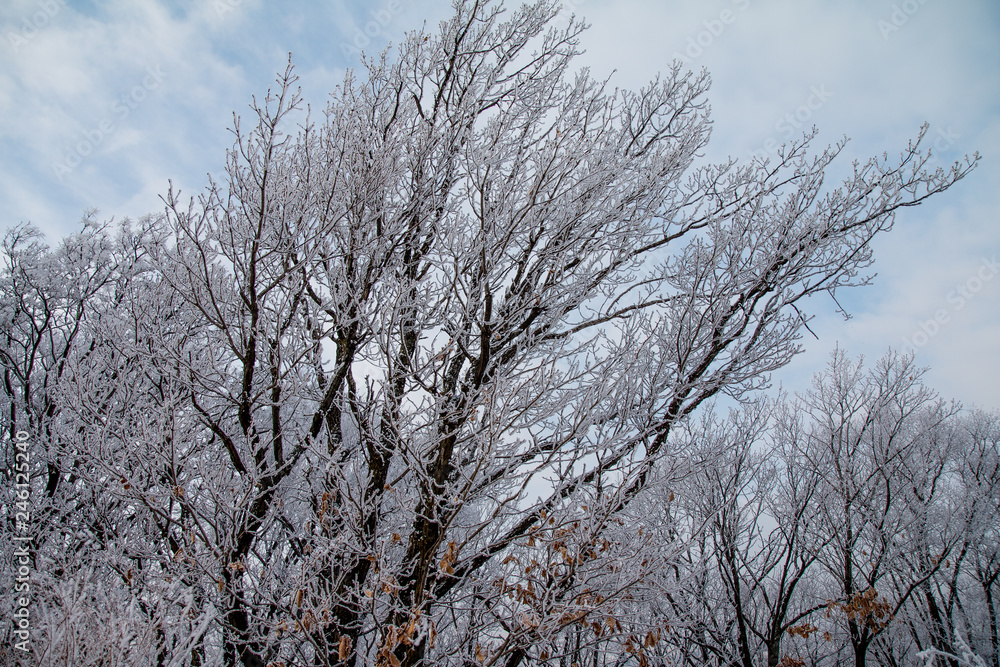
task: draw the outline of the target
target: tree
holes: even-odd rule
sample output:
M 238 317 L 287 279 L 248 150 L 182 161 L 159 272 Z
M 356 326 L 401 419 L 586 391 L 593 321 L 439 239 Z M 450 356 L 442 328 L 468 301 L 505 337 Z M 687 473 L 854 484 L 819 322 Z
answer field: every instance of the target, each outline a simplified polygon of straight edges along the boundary
M 966 507 L 969 518 L 966 542 L 971 553 L 971 569 L 976 587 L 982 592 L 986 619 L 970 617 L 965 626 L 970 629 L 986 628 L 988 651 L 981 652 L 992 656 L 990 664 L 996 667 L 1000 664 L 1000 634 L 998 630 L 997 593 L 1000 586 L 1000 504 L 1000 417 L 978 410 L 970 416 L 965 425 L 970 441 L 968 452 L 961 462 L 961 475 L 966 492 Z M 965 606 L 973 606 L 967 600 Z
M 819 600 L 803 597 L 801 589 L 822 550 L 833 537 L 815 531 L 821 504 L 816 497 L 821 487 L 822 474 L 804 461 L 798 447 L 808 436 L 799 414 L 780 402 L 772 422 L 768 415 L 745 408 L 752 425 L 761 431 L 769 427 L 769 443 L 752 454 L 752 441 L 743 443 L 737 451 L 741 463 L 725 466 L 726 458 L 721 458 L 722 468 L 735 481 L 744 475 L 752 494 L 727 493 L 721 484 L 717 489 L 726 509 L 716 514 L 718 548 L 721 578 L 738 613 L 742 665 L 748 667 L 757 664 L 756 655 L 761 647 L 765 650 L 767 667 L 779 666 L 783 658 L 782 641 L 786 635 L 807 638 L 819 628 L 806 620 L 824 606 Z M 758 458 L 757 469 L 743 470 L 752 458 Z
M 468 0 L 433 34 L 410 34 L 395 55 L 366 61 L 366 79 L 346 78 L 319 121 L 302 117 L 291 64 L 260 106 L 250 128 L 237 121 L 226 184 L 213 183 L 196 201 L 168 191 L 165 212 L 116 231 L 88 227 L 75 243 L 108 249 L 90 261 L 101 277 L 88 292 L 72 291 L 81 314 L 57 318 L 55 274 L 43 285 L 17 283 L 21 264 L 4 273 L 6 410 L 46 446 L 36 454 L 35 486 L 62 490 L 61 507 L 88 511 L 58 514 L 36 551 L 40 571 L 58 562 L 61 581 L 83 572 L 83 555 L 101 554 L 99 580 L 122 591 L 153 629 L 156 664 L 521 664 L 549 660 L 560 632 L 604 624 L 598 640 L 627 642 L 616 616 L 655 565 L 649 542 L 619 525 L 637 497 L 663 482 L 655 467 L 674 452 L 670 437 L 700 405 L 719 394 L 740 397 L 761 386 L 797 352 L 806 297 L 866 283 L 873 237 L 891 228 L 895 212 L 947 189 L 974 168 L 976 158 L 930 173 L 919 135 L 894 162 L 883 156 L 858 165 L 839 188 L 825 187 L 824 172 L 844 143 L 809 156 L 810 134 L 784 148 L 775 162 L 695 164 L 708 139 L 707 74 L 684 73 L 679 63 L 639 92 L 613 90 L 584 71 L 568 76 L 583 25 L 547 28 L 558 7 L 546 0 L 509 12 L 492 2 Z M 39 378 L 48 402 L 30 418 Z M 25 295 L 41 290 L 36 311 L 23 315 Z M 36 348 L 52 356 L 52 363 L 31 365 Z M 22 331 L 45 344 L 22 346 Z
M 962 536 L 961 524 L 952 528 L 942 499 L 955 448 L 951 425 L 958 407 L 945 404 L 921 383 L 913 358 L 890 353 L 866 373 L 860 360 L 853 364 L 838 349 L 824 375 L 817 377 L 798 410 L 810 414 L 814 427 L 800 446 L 803 457 L 823 480 L 818 490 L 823 548 L 818 560 L 826 567 L 836 590 L 830 601 L 830 616 L 844 620 L 856 667 L 865 666 L 869 650 L 913 597 L 925 592 L 932 622 L 926 626 L 936 649 L 948 640 L 928 582 L 943 567 Z
M 722 420 L 711 412 L 681 425 L 691 443 L 674 443 L 689 461 L 683 478 L 672 482 L 668 499 L 654 487 L 640 497 L 652 497 L 659 510 L 648 515 L 685 529 L 658 541 L 660 559 L 668 564 L 655 579 L 659 591 L 646 616 L 666 619 L 673 630 L 657 656 L 663 663 L 694 665 L 864 664 L 871 656 L 883 665 L 906 665 L 926 657 L 948 666 L 956 664 L 966 634 L 978 654 L 991 656 L 992 586 L 995 582 L 996 416 L 982 412 L 962 413 L 922 385 L 913 358 L 890 353 L 869 370 L 837 350 L 828 368 L 814 379 L 814 389 L 792 400 L 749 401 Z M 648 519 L 633 519 L 634 524 L 648 530 Z

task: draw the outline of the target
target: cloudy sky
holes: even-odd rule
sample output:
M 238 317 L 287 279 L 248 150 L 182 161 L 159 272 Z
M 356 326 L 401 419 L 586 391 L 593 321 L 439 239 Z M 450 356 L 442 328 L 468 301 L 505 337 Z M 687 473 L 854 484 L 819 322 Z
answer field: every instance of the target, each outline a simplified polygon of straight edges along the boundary
M 816 125 L 820 132 L 814 149 L 850 136 L 840 167 L 882 152 L 897 154 L 925 121 L 929 126 L 928 139 L 941 166 L 979 150 L 981 166 L 949 192 L 898 217 L 896 229 L 876 243 L 877 276 L 871 286 L 846 293 L 840 302 L 853 317 L 846 321 L 831 300 L 810 302 L 817 339 L 807 336 L 805 353 L 774 378 L 790 391 L 805 388 L 836 345 L 873 361 L 891 347 L 915 351 L 931 385 L 947 397 L 989 408 L 1000 408 L 1000 278 L 1000 3 L 994 0 L 563 0 L 564 10 L 584 16 L 590 24 L 579 63 L 625 87 L 638 87 L 679 57 L 692 69 L 707 68 L 714 79 L 710 97 L 715 125 L 707 159 L 750 158 Z M 377 52 L 425 23 L 432 30 L 452 9 L 446 0 L 290 0 L 268 3 L 261 0 L 1 0 L 0 17 L 0 230 L 30 220 L 55 240 L 75 230 L 84 210 L 98 208 L 101 218 L 135 216 L 160 210 L 169 179 L 192 195 L 222 169 L 234 112 L 246 115 L 253 94 L 261 98 L 292 52 L 306 100 L 319 110 L 348 68 L 359 66 L 359 51 Z

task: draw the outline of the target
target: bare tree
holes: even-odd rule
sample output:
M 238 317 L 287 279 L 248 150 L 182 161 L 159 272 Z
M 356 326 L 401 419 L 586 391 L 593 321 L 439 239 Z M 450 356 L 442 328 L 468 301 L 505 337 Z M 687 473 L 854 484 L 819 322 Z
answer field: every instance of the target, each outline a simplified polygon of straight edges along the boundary
M 734 605 L 740 612 L 742 664 L 748 667 L 758 663 L 757 653 L 762 649 L 766 652 L 766 664 L 770 667 L 778 666 L 783 658 L 782 641 L 786 636 L 807 638 L 819 629 L 809 620 L 826 605 L 814 596 L 803 595 L 803 589 L 822 550 L 833 537 L 816 530 L 822 503 L 816 497 L 822 488 L 822 474 L 802 459 L 801 446 L 809 436 L 807 427 L 799 414 L 785 402 L 777 407 L 773 424 L 767 424 L 769 417 L 749 410 L 748 418 L 760 429 L 769 428 L 766 441 L 762 436 L 757 444 L 758 467 L 747 475 L 752 494 L 742 498 L 737 494 L 722 494 L 729 506 L 728 511 L 718 514 L 721 574 Z M 738 477 L 741 466 L 728 466 L 729 474 Z M 753 457 L 747 448 L 742 458 Z
M 998 594 L 1000 590 L 1000 482 L 1000 418 L 995 414 L 977 411 L 970 416 L 966 423 L 970 446 L 960 468 L 964 485 L 969 530 L 966 540 L 972 562 L 966 568 L 982 596 L 982 603 L 985 619 L 969 610 L 966 628 L 973 632 L 986 627 L 986 636 L 981 654 L 990 655 L 993 667 L 1000 665 L 1000 633 L 998 629 Z M 966 606 L 972 607 L 972 600 L 966 599 Z M 956 571 L 960 565 L 956 562 Z M 978 596 L 968 595 L 973 599 Z
M 100 547 L 105 566 L 152 616 L 159 604 L 185 623 L 183 634 L 162 623 L 155 660 L 160 664 L 517 664 L 548 660 L 559 632 L 600 622 L 617 634 L 615 615 L 652 568 L 649 544 L 620 525 L 635 499 L 657 482 L 657 464 L 675 455 L 670 436 L 698 406 L 719 393 L 738 397 L 759 387 L 797 352 L 806 297 L 866 283 L 873 237 L 891 228 L 895 212 L 948 188 L 972 169 L 976 158 L 930 174 L 920 135 L 892 162 L 885 156 L 859 164 L 839 187 L 826 187 L 823 173 L 844 144 L 808 155 L 810 135 L 784 148 L 776 161 L 695 166 L 709 135 L 706 75 L 684 73 L 679 64 L 638 92 L 613 90 L 584 71 L 568 76 L 582 26 L 547 27 L 558 7 L 545 0 L 509 12 L 491 2 L 469 0 L 435 33 L 412 33 L 394 55 L 366 61 L 366 79 L 346 78 L 319 120 L 302 116 L 291 65 L 248 125 L 237 121 L 226 183 L 213 185 L 195 201 L 169 191 L 164 212 L 116 235 L 90 229 L 88 244 L 112 243 L 114 276 L 84 298 L 87 313 L 53 323 L 67 363 L 44 366 L 54 399 L 32 428 L 52 452 L 47 480 L 92 509 L 76 520 L 97 538 L 70 536 L 39 546 L 38 558 L 57 562 L 70 541 L 81 554 Z M 22 347 L 2 359 L 15 397 L 29 394 Z M 9 397 L 10 414 L 26 420 L 27 402 Z M 7 340 L 19 340 L 21 320 L 4 320 Z
M 913 358 L 890 353 L 868 371 L 837 350 L 825 375 L 818 376 L 799 409 L 810 413 L 814 426 L 801 452 L 823 479 L 820 490 L 822 525 L 827 544 L 819 559 L 830 575 L 836 592 L 830 599 L 830 615 L 845 623 L 855 665 L 865 665 L 869 650 L 905 605 L 927 588 L 930 578 L 942 568 L 961 537 L 961 530 L 948 530 L 948 520 L 936 515 L 951 461 L 948 423 L 958 409 L 943 403 L 919 381 L 922 371 L 914 366 Z M 947 641 L 938 628 L 929 628 L 936 642 Z

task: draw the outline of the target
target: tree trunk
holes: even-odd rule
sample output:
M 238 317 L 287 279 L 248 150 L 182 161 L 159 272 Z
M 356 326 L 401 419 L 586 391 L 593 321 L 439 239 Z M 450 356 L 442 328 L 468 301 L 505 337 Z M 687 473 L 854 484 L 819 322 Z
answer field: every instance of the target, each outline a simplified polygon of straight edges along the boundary
M 1000 667 L 1000 637 L 998 637 L 998 624 L 996 611 L 993 600 L 992 591 L 992 586 L 990 582 L 984 582 L 983 586 L 990 623 L 990 636 L 992 652 L 992 663 L 993 667 Z

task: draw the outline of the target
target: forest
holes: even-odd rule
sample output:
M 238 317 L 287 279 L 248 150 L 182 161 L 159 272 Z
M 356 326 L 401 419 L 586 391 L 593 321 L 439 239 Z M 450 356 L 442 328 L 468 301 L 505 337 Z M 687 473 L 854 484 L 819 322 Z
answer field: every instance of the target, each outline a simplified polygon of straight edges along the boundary
M 2 591 L 4 664 L 202 667 L 489 665 L 610 666 L 1000 665 L 997 614 L 1000 562 L 1000 414 L 951 403 L 926 386 L 914 356 L 891 351 L 871 363 L 838 349 L 808 391 L 768 394 L 771 374 L 793 359 L 818 298 L 869 284 L 873 239 L 890 232 L 898 212 L 948 190 L 977 166 L 978 154 L 945 168 L 933 164 L 922 127 L 899 154 L 858 162 L 839 185 L 824 178 L 844 143 L 813 151 L 809 133 L 767 158 L 704 165 L 699 156 L 709 139 L 708 76 L 675 65 L 639 91 L 620 90 L 571 68 L 584 26 L 574 19 L 554 27 L 557 4 L 544 0 L 520 7 L 466 0 L 436 32 L 412 32 L 397 51 L 366 59 L 364 76 L 349 75 L 318 116 L 305 109 L 291 62 L 250 118 L 235 121 L 225 179 L 188 198 L 171 186 L 161 212 L 116 222 L 87 213 L 77 232 L 51 244 L 29 223 L 8 230 L 0 247 L 0 369 L 2 373 Z

